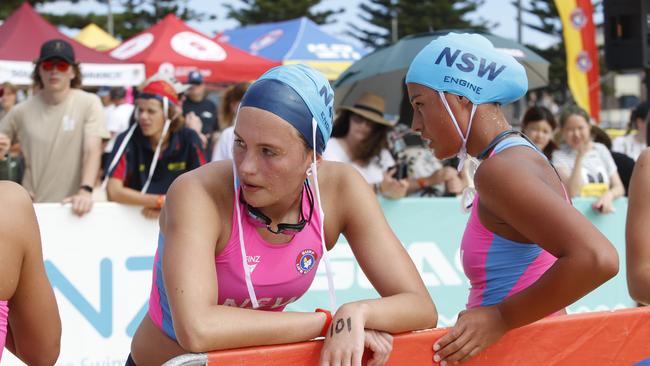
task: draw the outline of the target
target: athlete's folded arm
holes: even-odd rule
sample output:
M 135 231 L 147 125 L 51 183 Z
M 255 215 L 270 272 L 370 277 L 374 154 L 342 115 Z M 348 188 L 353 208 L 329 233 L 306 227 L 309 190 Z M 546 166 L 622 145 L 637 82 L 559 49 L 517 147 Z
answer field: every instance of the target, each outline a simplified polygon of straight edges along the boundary
M 353 252 L 356 260 L 373 286 L 382 297 L 378 299 L 356 301 L 345 306 L 363 306 L 365 315 L 365 328 L 379 330 L 394 333 L 435 327 L 437 323 L 437 310 L 415 266 L 404 247 L 390 227 L 375 195 L 358 172 L 352 167 L 337 163 L 335 167 L 341 171 L 336 174 L 337 181 L 331 192 L 337 192 L 336 205 L 332 210 L 328 220 L 334 215 Z
M 325 314 L 319 313 L 274 312 L 244 309 L 217 304 L 218 292 L 215 258 L 216 244 L 222 236 L 230 234 L 221 232 L 220 217 L 211 197 L 192 171 L 176 179 L 168 192 L 164 213 L 161 217 L 161 229 L 165 237 L 165 247 L 163 259 L 164 281 L 172 315 L 174 329 L 180 346 L 191 352 L 201 352 L 258 345 L 279 344 L 309 340 L 318 336 L 325 322 Z M 233 202 L 223 202 L 225 206 Z
M 0 201 L 13 208 L 0 216 L 2 239 L 13 243 L 15 249 L 22 251 L 20 269 L 20 278 L 16 279 L 17 285 L 9 303 L 10 307 L 8 321 L 7 348 L 25 363 L 29 365 L 53 365 L 57 359 L 60 351 L 61 323 L 55 298 L 44 268 L 40 236 L 36 218 L 30 197 L 25 191 L 17 186 L 8 188 L 5 183 L 2 188 L 3 194 Z
M 618 270 L 618 255 L 608 239 L 585 217 L 568 203 L 563 196 L 540 178 L 540 171 L 530 164 L 529 159 L 516 159 L 506 157 L 516 151 L 506 151 L 483 162 L 475 177 L 477 187 L 480 197 L 481 208 L 488 210 L 532 242 L 536 243 L 558 259 L 534 284 L 503 301 L 498 306 L 504 320 L 509 328 L 519 327 L 542 318 L 571 304 L 615 275 Z
M 645 150 L 637 160 L 630 182 L 626 230 L 626 246 L 627 280 L 630 296 L 635 300 L 644 304 L 650 304 L 650 225 L 646 224 L 650 221 L 650 206 L 647 199 L 650 194 L 650 150 Z

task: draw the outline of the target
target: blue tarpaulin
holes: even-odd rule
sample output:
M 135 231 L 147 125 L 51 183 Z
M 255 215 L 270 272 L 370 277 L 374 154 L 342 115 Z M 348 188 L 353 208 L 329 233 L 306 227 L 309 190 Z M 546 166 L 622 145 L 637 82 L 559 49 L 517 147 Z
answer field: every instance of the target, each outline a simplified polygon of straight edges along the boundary
M 306 63 L 324 73 L 332 81 L 355 61 L 361 58 L 366 52 L 361 48 L 339 39 L 321 30 L 317 24 L 305 17 L 281 22 L 259 24 L 226 31 L 218 36 L 218 40 L 227 42 L 250 53 L 288 64 L 293 63 Z

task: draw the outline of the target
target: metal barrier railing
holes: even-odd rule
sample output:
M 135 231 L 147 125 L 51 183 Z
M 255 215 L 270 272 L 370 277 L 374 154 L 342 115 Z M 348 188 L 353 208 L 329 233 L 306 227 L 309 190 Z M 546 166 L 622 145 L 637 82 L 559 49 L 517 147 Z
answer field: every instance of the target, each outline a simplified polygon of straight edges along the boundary
M 203 353 L 197 354 L 186 354 L 178 356 L 164 363 L 162 366 L 205 366 L 208 362 L 208 358 L 207 354 Z

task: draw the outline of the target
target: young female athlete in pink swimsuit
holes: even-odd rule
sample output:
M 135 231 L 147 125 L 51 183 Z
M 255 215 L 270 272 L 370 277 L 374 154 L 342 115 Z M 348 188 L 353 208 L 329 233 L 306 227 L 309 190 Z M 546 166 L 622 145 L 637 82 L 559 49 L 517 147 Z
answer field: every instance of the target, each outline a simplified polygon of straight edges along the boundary
M 0 358 L 5 347 L 27 365 L 54 365 L 59 355 L 61 332 L 61 323 L 55 298 L 44 268 L 39 230 L 31 199 L 26 191 L 16 183 L 0 182 L 0 245 Z
M 477 34 L 449 34 L 433 41 L 418 54 L 410 66 L 406 79 L 410 99 L 414 109 L 413 129 L 422 133 L 439 159 L 459 155 L 461 167 L 469 154 L 483 160 L 474 176 L 477 193 L 461 246 L 462 264 L 471 284 L 468 309 L 461 312 L 453 329 L 434 344 L 434 361 L 444 364 L 467 360 L 496 341 L 508 330 L 533 322 L 563 309 L 615 275 L 618 269 L 618 256 L 612 245 L 587 219 L 571 206 L 558 174 L 541 152 L 512 129 L 499 106 L 520 99 L 528 89 L 525 69 L 513 57 L 495 49 L 487 39 Z
M 278 344 L 305 341 L 322 335 L 326 336 L 321 358 L 322 366 L 360 365 L 364 346 L 374 351 L 373 365 L 384 365 L 392 348 L 389 334 L 432 327 L 437 323 L 436 310 L 420 277 L 404 248 L 391 230 L 371 189 L 351 166 L 319 160 L 331 132 L 333 92 L 323 76 L 302 64 L 273 68 L 251 85 L 243 99 L 236 120 L 233 161 L 214 162 L 183 175 L 172 184 L 160 220 L 160 234 L 154 268 L 149 311 L 133 338 L 129 365 L 158 365 L 179 354 L 260 345 Z M 328 267 L 327 254 L 341 234 L 345 236 L 362 269 L 382 298 L 348 303 L 336 309 L 331 273 Z M 321 263 L 328 271 L 332 316 L 325 312 L 301 313 L 280 311 L 307 291 Z

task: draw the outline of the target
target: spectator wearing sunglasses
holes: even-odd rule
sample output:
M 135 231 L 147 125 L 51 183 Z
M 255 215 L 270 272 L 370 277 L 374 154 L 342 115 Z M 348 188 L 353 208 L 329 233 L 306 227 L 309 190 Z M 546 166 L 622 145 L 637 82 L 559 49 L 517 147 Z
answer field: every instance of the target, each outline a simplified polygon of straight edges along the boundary
M 68 42 L 60 39 L 54 39 L 43 43 L 32 75 L 35 87 L 40 91 L 24 102 L 13 108 L 0 124 L 0 156 L 4 156 L 11 143 L 19 141 L 25 158 L 26 166 L 22 184 L 30 193 L 35 202 L 59 202 L 70 203 L 74 213 L 81 216 L 91 210 L 93 203 L 92 191 L 98 176 L 102 151 L 101 140 L 110 136 L 105 128 L 105 116 L 100 100 L 96 95 L 82 91 L 80 87 L 82 82 L 79 64 L 75 59 L 74 50 Z
M 171 186 L 163 210 L 148 311 L 134 336 L 127 365 L 159 365 L 179 354 L 252 346 L 291 343 L 325 336 L 320 364 L 360 366 L 364 346 L 372 349 L 374 358 L 369 364 L 384 365 L 393 346 L 390 334 L 436 326 L 437 317 L 435 307 L 413 263 L 388 224 L 371 188 L 352 166 L 337 162 L 324 161 L 321 157 L 331 133 L 333 108 L 333 92 L 326 77 L 305 65 L 284 65 L 270 70 L 250 86 L 243 98 L 235 123 L 233 159 L 207 164 L 181 176 Z M 345 236 L 362 269 L 381 298 L 349 302 L 337 308 L 332 274 L 328 265 L 327 252 L 333 248 L 341 234 Z M 319 265 L 324 262 L 330 291 L 330 309 L 311 312 L 282 311 L 298 299 L 311 287 Z

